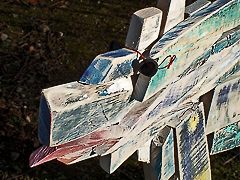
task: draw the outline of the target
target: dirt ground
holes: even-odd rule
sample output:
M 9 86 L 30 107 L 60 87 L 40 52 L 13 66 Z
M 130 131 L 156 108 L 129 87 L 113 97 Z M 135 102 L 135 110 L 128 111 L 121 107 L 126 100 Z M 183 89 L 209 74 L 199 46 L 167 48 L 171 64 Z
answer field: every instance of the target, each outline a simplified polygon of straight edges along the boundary
M 0 179 L 79 179 L 83 180 L 92 179 L 115 179 L 138 180 L 143 179 L 142 164 L 135 162 L 132 158 L 125 163 L 113 174 L 109 175 L 102 170 L 98 164 L 98 158 L 81 162 L 70 166 L 66 166 L 56 161 L 50 162 L 35 168 L 29 168 L 28 163 L 29 156 L 33 150 L 40 146 L 37 136 L 37 123 L 39 100 L 40 94 L 42 89 L 56 85 L 78 80 L 93 58 L 99 54 L 108 51 L 111 41 L 116 40 L 120 45 L 124 44 L 131 16 L 135 11 L 148 6 L 153 6 L 156 0 L 143 0 L 139 1 L 135 0 L 28 0 L 1 0 L 0 3 L 0 158 Z M 240 179 L 240 157 L 236 156 L 240 151 L 239 147 L 232 151 L 211 157 L 213 179 Z

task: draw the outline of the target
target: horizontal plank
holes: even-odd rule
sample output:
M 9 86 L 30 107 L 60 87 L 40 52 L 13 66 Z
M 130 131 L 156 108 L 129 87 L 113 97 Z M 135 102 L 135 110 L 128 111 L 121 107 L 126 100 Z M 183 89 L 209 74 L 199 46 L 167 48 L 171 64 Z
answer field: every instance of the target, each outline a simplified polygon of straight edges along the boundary
M 130 78 L 122 78 L 110 82 L 103 85 L 85 85 L 78 82 L 74 82 L 58 86 L 52 87 L 48 89 L 43 90 L 42 96 L 46 99 L 48 110 L 51 115 L 50 140 L 50 146 L 55 146 L 66 143 L 73 140 L 85 135 L 93 131 L 102 126 L 110 121 L 113 121 L 116 116 L 119 112 L 122 109 L 126 106 L 131 96 L 132 92 L 132 83 Z M 41 120 L 49 122 L 45 113 L 39 115 L 43 117 L 39 119 Z

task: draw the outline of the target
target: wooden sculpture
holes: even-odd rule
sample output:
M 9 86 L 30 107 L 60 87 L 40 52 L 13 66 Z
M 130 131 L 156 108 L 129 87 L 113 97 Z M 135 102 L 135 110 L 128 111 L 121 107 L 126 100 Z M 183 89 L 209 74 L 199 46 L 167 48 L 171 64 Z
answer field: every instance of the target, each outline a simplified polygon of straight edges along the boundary
M 134 153 L 137 152 L 139 161 L 146 162 L 144 168 L 146 179 L 161 179 L 166 180 L 171 178 L 188 179 L 211 179 L 211 172 L 209 155 L 219 153 L 240 146 L 240 24 L 240 0 L 218 0 L 212 3 L 200 0 L 188 6 L 184 11 L 185 1 L 173 0 L 163 1 L 159 0 L 157 7 L 146 8 L 135 13 L 132 18 L 124 48 L 99 55 L 94 59 L 79 81 L 44 89 L 41 97 L 39 119 L 39 138 L 43 146 L 33 152 L 30 158 L 30 166 L 33 167 L 51 160 L 56 159 L 66 164 L 71 164 L 100 155 L 100 166 L 109 173 L 113 172 Z M 214 133 L 213 140 L 207 136 Z

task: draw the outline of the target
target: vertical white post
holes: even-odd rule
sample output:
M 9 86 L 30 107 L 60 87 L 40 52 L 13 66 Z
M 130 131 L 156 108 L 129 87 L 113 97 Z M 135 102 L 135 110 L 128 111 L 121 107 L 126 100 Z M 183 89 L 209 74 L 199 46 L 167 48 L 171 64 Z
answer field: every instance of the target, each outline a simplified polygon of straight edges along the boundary
M 163 34 L 172 28 L 180 22 L 184 20 L 185 4 L 185 0 L 158 0 L 157 5 L 157 7 L 161 10 L 162 10 L 163 15 L 162 18 L 160 34 L 161 35 Z

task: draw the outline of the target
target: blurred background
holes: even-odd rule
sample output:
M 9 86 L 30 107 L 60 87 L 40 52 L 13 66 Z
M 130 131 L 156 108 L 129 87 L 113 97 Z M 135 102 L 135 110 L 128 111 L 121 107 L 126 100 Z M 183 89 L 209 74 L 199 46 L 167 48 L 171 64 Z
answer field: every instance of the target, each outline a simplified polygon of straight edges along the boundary
M 28 163 L 28 159 L 32 151 L 40 146 L 37 135 L 37 122 L 39 101 L 41 90 L 52 86 L 78 80 L 86 68 L 97 55 L 108 51 L 113 42 L 118 42 L 120 46 L 123 46 L 125 41 L 131 16 L 136 11 L 145 7 L 155 6 L 157 0 L 0 0 L 0 179 L 79 179 L 83 180 L 92 179 L 114 179 L 139 180 L 143 179 L 142 164 L 135 161 L 133 157 L 126 162 L 115 172 L 111 175 L 104 172 L 98 164 L 98 158 L 92 159 L 68 166 L 61 164 L 60 162 L 54 161 L 41 165 L 35 168 L 29 168 Z M 231 151 L 217 155 L 211 157 L 213 179 L 240 179 L 240 149 L 237 148 Z

